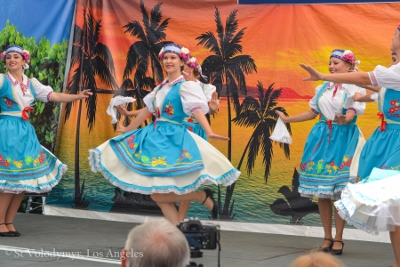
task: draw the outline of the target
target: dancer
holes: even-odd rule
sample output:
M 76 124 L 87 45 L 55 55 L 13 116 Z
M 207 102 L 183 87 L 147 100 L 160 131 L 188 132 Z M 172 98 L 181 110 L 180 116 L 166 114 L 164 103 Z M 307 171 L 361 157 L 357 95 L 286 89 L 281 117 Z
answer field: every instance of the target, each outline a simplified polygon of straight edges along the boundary
M 360 72 L 332 75 L 325 75 L 304 64 L 299 65 L 310 73 L 310 77 L 302 79 L 306 81 L 326 80 L 336 82 L 353 83 L 376 86 L 380 86 L 378 106 L 380 113 L 381 124 L 367 141 L 361 153 L 358 172 L 359 179 L 363 183 L 349 184 L 343 192 L 341 200 L 335 203 L 340 215 L 349 223 L 361 229 L 374 233 L 385 230 L 390 231 L 390 237 L 396 260 L 396 267 L 400 267 L 400 216 L 398 210 L 399 205 L 398 176 L 387 175 L 388 170 L 399 170 L 400 146 L 400 118 L 399 114 L 400 84 L 400 64 L 398 63 L 388 68 L 379 65 L 371 72 Z M 391 50 L 399 56 L 400 50 L 400 23 L 393 37 Z M 377 168 L 372 173 L 373 168 Z
M 208 114 L 213 114 L 219 109 L 220 105 L 217 92 L 215 86 L 211 84 L 205 84 L 199 81 L 200 77 L 207 78 L 202 74 L 202 70 L 197 58 L 192 56 L 185 63 L 184 68 L 182 72 L 184 79 L 188 81 L 193 81 L 200 85 L 206 97 L 208 104 L 209 110 Z M 208 141 L 207 134 L 198 122 L 191 116 L 185 118 L 183 124 L 191 131 L 202 137 L 204 139 Z M 179 215 L 180 221 L 184 220 L 189 209 L 191 202 L 185 201 L 180 201 L 179 204 Z
M 40 145 L 33 127 L 29 122 L 29 113 L 33 111 L 33 106 L 36 100 L 44 102 L 52 101 L 57 102 L 69 102 L 89 97 L 92 93 L 88 90 L 84 90 L 77 95 L 73 95 L 53 92 L 52 87 L 43 85 L 35 78 L 29 79 L 22 71 L 27 68 L 30 61 L 30 53 L 19 46 L 12 45 L 0 54 L 1 59 L 5 61 L 5 65 L 8 70 L 7 74 L 0 74 L 0 96 L 1 100 L 0 107 L 0 178 L 0 236 L 8 236 L 17 237 L 21 235 L 14 227 L 13 222 L 25 192 L 43 193 L 51 190 L 60 180 L 63 174 L 67 170 L 67 166 L 62 163 L 50 152 Z
M 321 86 L 317 86 L 315 95 L 310 101 L 311 110 L 288 118 L 280 111 L 276 112 L 285 123 L 300 122 L 314 119 L 318 114 L 320 119 L 313 127 L 306 141 L 300 167 L 299 191 L 303 197 L 318 197 L 318 207 L 324 231 L 324 240 L 320 250 L 338 255 L 342 254 L 344 244 L 342 237 L 345 223 L 334 209 L 335 227 L 336 231 L 335 238 L 332 238 L 332 198 L 336 200 L 349 180 L 351 164 L 355 159 L 355 155 L 361 148 L 364 143 L 363 137 L 356 123 L 357 116 L 363 114 L 365 107 L 365 103 L 346 101 L 347 97 L 352 96 L 356 92 L 366 92 L 361 88 L 354 85 L 326 82 Z M 333 76 L 342 73 L 346 73 L 354 69 L 356 63 L 354 55 L 350 50 L 332 50 L 329 63 L 329 70 Z
M 209 110 L 208 114 L 212 115 L 218 110 L 220 106 L 215 86 L 211 84 L 205 84 L 199 81 L 199 80 L 202 75 L 202 70 L 200 66 L 196 57 L 190 57 L 190 59 L 185 62 L 184 69 L 182 72 L 184 78 L 188 81 L 193 81 L 199 84 L 203 90 L 204 93 L 207 99 Z M 207 136 L 204 130 L 196 120 L 192 116 L 185 119 L 185 125 L 187 125 L 188 129 L 202 137 L 207 141 Z
M 199 81 L 202 71 L 201 67 L 196 57 L 190 57 L 190 59 L 186 61 L 182 73 L 185 80 L 197 82 L 202 88 L 207 100 L 208 104 L 209 110 L 208 114 L 212 115 L 219 109 L 220 105 L 217 92 L 215 86 L 211 84 L 205 84 Z M 184 123 L 188 128 L 191 131 L 197 134 L 206 140 L 207 140 L 207 136 L 204 130 L 196 120 L 191 116 L 186 118 Z M 121 105 L 116 108 L 122 115 L 127 116 L 136 116 L 140 113 L 141 109 L 128 111 L 125 106 Z
M 232 165 L 225 156 L 209 143 L 197 135 L 190 132 L 182 124 L 184 118 L 188 116 L 194 116 L 207 133 L 208 138 L 219 140 L 229 140 L 227 138 L 213 133 L 204 114 L 209 111 L 205 96 L 201 88 L 197 83 L 190 81 L 185 81 L 181 73 L 184 63 L 189 57 L 189 51 L 175 44 L 168 44 L 160 52 L 160 58 L 168 78 L 144 98 L 146 106 L 129 126 L 125 127 L 119 126 L 118 131 L 124 134 L 107 141 L 95 149 L 90 150 L 90 164 L 94 172 L 100 171 L 110 182 L 126 191 L 149 194 L 158 205 L 166 218 L 176 226 L 180 223 L 178 212 L 174 206 L 174 202 L 187 201 L 196 201 L 201 203 L 212 212 L 212 217 L 216 219 L 218 211 L 217 204 L 214 200 L 212 191 L 207 189 L 199 192 L 194 191 L 201 186 L 208 184 L 220 184 L 227 186 L 236 181 L 240 174 Z M 143 128 L 135 130 L 151 112 L 157 117 L 154 122 Z

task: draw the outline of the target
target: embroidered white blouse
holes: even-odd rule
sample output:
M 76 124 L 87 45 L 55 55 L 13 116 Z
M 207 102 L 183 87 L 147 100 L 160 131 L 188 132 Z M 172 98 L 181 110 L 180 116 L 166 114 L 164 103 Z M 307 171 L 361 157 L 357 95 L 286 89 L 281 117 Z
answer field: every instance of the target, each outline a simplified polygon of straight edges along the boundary
M 36 99 L 42 102 L 48 102 L 53 91 L 52 87 L 44 85 L 35 78 L 30 79 L 25 75 L 23 73 L 23 79 L 22 86 L 8 71 L 6 74 L 0 74 L 0 91 L 4 83 L 4 79 L 8 79 L 13 85 L 13 91 L 14 101 L 18 103 L 22 107 L 21 109 L 27 106 L 31 105 L 31 103 L 35 101 L 35 99 L 31 92 L 29 88 L 30 83 L 32 82 L 33 87 L 36 94 Z
M 361 115 L 365 112 L 366 103 L 354 101 L 353 97 L 356 91 L 364 95 L 366 94 L 366 89 L 362 88 L 355 85 L 347 84 L 343 84 L 339 86 L 336 92 L 335 96 L 333 96 L 335 89 L 334 83 L 330 82 L 326 90 L 322 95 L 319 100 L 319 108 L 322 113 L 327 119 L 332 120 L 335 118 L 335 114 L 342 114 L 342 108 L 349 109 L 355 111 L 356 115 Z M 314 113 L 318 114 L 317 103 L 317 96 L 319 92 L 323 85 L 316 86 L 315 95 L 310 101 L 309 104 L 311 108 Z M 347 92 L 347 97 L 345 102 L 343 104 L 344 93 Z
M 180 91 L 181 99 L 183 107 L 183 110 L 186 115 L 191 116 L 194 111 L 201 109 L 205 115 L 209 112 L 208 102 L 202 88 L 200 86 L 197 82 L 191 81 L 185 81 L 181 86 Z M 145 96 L 143 100 L 147 107 L 150 112 L 155 112 L 155 109 L 153 105 L 153 99 L 157 90 L 156 105 L 161 110 L 165 97 L 172 87 L 175 84 L 185 79 L 181 76 L 175 80 L 171 82 L 164 81 L 161 89 L 155 90 Z

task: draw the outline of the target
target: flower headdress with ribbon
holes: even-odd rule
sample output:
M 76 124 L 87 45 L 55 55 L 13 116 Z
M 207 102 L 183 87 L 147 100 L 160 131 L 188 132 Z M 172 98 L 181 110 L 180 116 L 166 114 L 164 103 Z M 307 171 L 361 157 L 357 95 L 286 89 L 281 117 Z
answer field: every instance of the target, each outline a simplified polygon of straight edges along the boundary
M 192 56 L 193 57 L 189 57 L 191 58 L 185 62 L 186 65 L 198 71 L 198 72 L 203 79 L 207 80 L 207 78 L 206 76 L 202 74 L 202 69 L 199 63 L 197 58 Z
M 159 57 L 161 60 L 165 58 L 164 57 L 165 53 L 174 53 L 178 55 L 182 60 L 187 61 L 190 57 L 190 53 L 189 49 L 185 48 L 173 43 L 168 43 L 170 44 L 167 44 L 161 49 L 159 53 Z
M 6 55 L 11 52 L 18 53 L 21 55 L 26 62 L 23 67 L 24 69 L 28 69 L 29 67 L 27 63 L 31 62 L 30 61 L 30 55 L 29 51 L 25 50 L 20 46 L 13 45 L 9 45 L 6 50 L 0 53 L 0 60 L 1 58 L 4 62 L 5 61 Z
M 331 57 L 339 58 L 340 59 L 350 64 L 354 67 L 360 64 L 360 61 L 355 59 L 355 57 L 354 53 L 350 50 L 349 50 L 336 49 L 332 51 Z

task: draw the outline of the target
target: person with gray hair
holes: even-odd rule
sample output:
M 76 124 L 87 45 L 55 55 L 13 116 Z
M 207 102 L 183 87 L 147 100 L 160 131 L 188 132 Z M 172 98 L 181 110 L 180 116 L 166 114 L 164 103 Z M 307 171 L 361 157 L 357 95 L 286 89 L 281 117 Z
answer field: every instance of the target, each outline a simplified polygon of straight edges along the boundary
M 135 227 L 131 230 L 126 241 L 125 247 L 122 251 L 121 258 L 121 267 L 184 267 L 189 265 L 190 255 L 190 249 L 186 238 L 182 232 L 175 226 L 165 219 L 161 219 L 159 220 L 151 221 Z

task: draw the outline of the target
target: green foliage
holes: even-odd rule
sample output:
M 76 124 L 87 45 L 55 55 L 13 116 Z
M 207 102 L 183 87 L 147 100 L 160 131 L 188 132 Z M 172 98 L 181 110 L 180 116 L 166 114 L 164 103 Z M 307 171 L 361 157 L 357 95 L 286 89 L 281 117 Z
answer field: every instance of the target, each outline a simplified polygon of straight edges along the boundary
M 36 39 L 23 36 L 21 32 L 17 31 L 16 27 L 12 25 L 7 21 L 6 26 L 0 33 L 0 51 L 4 51 L 8 46 L 14 44 L 19 45 L 30 52 L 31 57 L 31 61 L 29 65 L 29 69 L 24 73 L 31 78 L 36 77 L 42 84 L 51 86 L 55 92 L 61 92 L 64 84 L 64 75 L 66 67 L 66 61 L 68 42 L 66 41 L 50 46 L 50 41 L 44 37 L 40 39 L 37 45 Z M 58 103 L 52 102 L 44 103 L 37 101 L 30 120 L 36 131 L 39 140 L 41 144 L 51 151 L 53 151 L 58 123 L 60 109 Z M 4 62 L 0 60 L 0 69 L 4 70 Z

